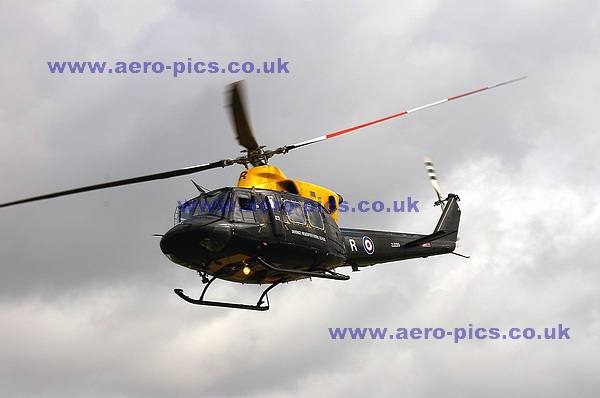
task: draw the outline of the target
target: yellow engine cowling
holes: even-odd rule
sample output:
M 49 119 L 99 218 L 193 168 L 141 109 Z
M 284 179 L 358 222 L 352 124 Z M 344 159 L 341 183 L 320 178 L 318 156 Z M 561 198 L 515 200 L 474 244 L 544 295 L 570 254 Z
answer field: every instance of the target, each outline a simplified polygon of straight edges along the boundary
M 282 171 L 276 167 L 269 165 L 264 165 L 251 168 L 242 172 L 239 177 L 237 186 L 243 188 L 257 188 L 268 189 L 276 191 L 283 191 L 296 194 L 318 202 L 319 201 L 337 223 L 338 218 L 338 210 L 341 196 L 326 188 L 313 184 L 301 181 L 288 179 Z

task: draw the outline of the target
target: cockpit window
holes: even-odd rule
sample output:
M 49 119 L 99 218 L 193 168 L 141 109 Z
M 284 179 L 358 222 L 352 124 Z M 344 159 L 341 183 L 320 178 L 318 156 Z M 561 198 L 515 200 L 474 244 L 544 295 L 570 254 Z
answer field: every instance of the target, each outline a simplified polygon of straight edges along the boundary
M 196 199 L 191 199 L 193 200 L 187 201 L 176 208 L 175 219 L 176 224 L 184 221 L 192 217 L 194 211 L 197 204 Z
M 201 196 L 197 198 L 197 204 L 194 211 L 193 216 L 205 215 L 211 215 L 219 217 L 223 217 L 224 213 L 228 206 L 228 191 L 218 191 L 216 192 L 210 192 Z
M 233 221 L 236 222 L 253 223 L 257 223 L 256 213 L 257 207 L 254 196 L 248 192 L 237 192 L 235 196 L 234 211 Z
M 228 205 L 228 191 L 217 191 L 215 192 L 210 192 L 185 202 L 176 208 L 175 217 L 175 222 L 176 224 L 184 221 L 194 216 L 205 215 L 210 215 L 220 217 L 224 217 L 224 213 Z

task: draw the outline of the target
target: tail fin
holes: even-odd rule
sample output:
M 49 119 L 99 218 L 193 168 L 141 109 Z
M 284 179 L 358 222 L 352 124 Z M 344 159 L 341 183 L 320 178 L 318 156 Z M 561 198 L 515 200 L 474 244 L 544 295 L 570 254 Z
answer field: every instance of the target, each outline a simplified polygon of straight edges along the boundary
M 413 241 L 405 245 L 405 247 L 416 247 L 443 238 L 447 241 L 450 240 L 456 243 L 458 236 L 458 231 L 461 212 L 457 202 L 460 200 L 457 194 L 449 194 L 447 198 L 442 202 L 446 203 L 445 207 L 433 233 Z
M 445 198 L 446 205 L 444 209 L 436 227 L 434 233 L 442 231 L 450 233 L 447 235 L 448 239 L 457 240 L 459 225 L 460 221 L 461 211 L 457 203 L 460 199 L 457 195 L 450 193 L 446 199 Z

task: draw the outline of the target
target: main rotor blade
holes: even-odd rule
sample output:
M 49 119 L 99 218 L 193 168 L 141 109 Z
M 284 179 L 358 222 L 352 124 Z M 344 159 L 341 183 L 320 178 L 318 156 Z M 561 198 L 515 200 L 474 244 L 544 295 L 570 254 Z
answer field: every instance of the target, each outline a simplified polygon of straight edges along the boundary
M 224 160 L 214 162 L 200 165 L 192 166 L 180 169 L 164 172 L 109 182 L 83 187 L 38 196 L 0 204 L 0 207 L 4 207 L 31 202 L 58 197 L 79 193 L 120 186 L 168 178 L 190 174 L 219 167 L 224 167 L 234 163 L 232 161 Z
M 241 81 L 229 85 L 230 89 L 229 108 L 231 109 L 230 114 L 236 130 L 236 138 L 240 144 L 250 151 L 258 148 L 259 146 L 253 135 L 245 110 L 243 95 L 242 83 Z
M 334 132 L 309 140 L 298 143 L 293 145 L 289 145 L 285 147 L 287 151 L 329 139 L 379 123 L 415 112 L 424 109 L 447 102 L 498 87 L 516 82 L 525 79 L 526 75 L 518 78 L 513 79 L 471 91 L 451 97 L 428 104 L 392 115 L 369 122 Z

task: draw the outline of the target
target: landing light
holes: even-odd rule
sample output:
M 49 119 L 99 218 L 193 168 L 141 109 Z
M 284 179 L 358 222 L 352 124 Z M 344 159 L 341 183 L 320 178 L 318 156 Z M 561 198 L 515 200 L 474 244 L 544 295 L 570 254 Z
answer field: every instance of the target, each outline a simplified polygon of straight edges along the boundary
M 243 271 L 244 275 L 248 276 L 251 272 L 251 271 L 250 267 L 246 266 L 243 269 Z

